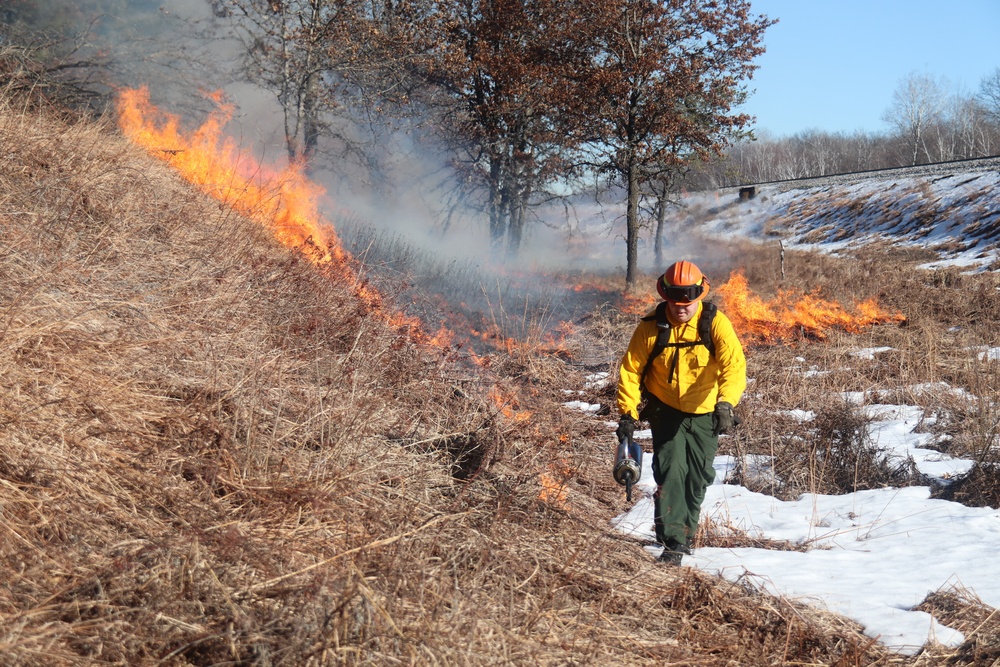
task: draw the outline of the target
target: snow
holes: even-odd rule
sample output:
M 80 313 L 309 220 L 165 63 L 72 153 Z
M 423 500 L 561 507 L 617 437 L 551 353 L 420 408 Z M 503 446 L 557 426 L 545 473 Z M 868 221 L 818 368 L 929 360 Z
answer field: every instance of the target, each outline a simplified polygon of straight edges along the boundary
M 581 410 L 585 412 L 596 412 L 601 408 L 601 404 L 592 404 L 582 401 L 571 401 L 563 403 L 564 407 Z
M 692 567 L 734 581 L 748 582 L 774 595 L 825 608 L 859 622 L 867 635 L 900 654 L 913 655 L 929 642 L 955 647 L 965 639 L 961 633 L 937 622 L 927 613 L 913 610 L 931 592 L 956 588 L 971 592 L 987 605 L 1000 607 L 1000 578 L 995 574 L 994 556 L 1000 549 L 1000 513 L 996 509 L 967 507 L 958 503 L 930 498 L 930 486 L 867 490 L 840 496 L 806 494 L 793 501 L 784 501 L 725 482 L 736 461 L 730 456 L 715 458 L 716 479 L 706 495 L 701 515 L 719 525 L 735 528 L 753 537 L 806 546 L 805 552 L 755 548 L 700 548 L 683 560 L 682 567 Z M 861 405 L 864 412 L 875 419 L 869 425 L 869 434 L 877 446 L 897 457 L 912 457 L 920 472 L 943 482 L 970 469 L 971 461 L 954 459 L 926 447 L 932 436 L 913 430 L 924 414 L 915 406 L 872 403 Z M 643 492 L 629 511 L 611 520 L 616 528 L 641 540 L 652 557 L 659 555 L 653 531 L 652 455 L 643 456 L 643 471 L 636 487 Z M 757 474 L 767 474 L 767 456 L 753 459 Z M 637 441 L 649 441 L 649 429 L 635 432 Z M 863 401 L 861 394 L 844 394 L 845 400 Z M 812 419 L 811 413 L 796 411 L 797 419 Z M 913 386 L 914 393 L 930 388 Z
M 987 605 L 1000 608 L 1000 581 L 993 560 L 1000 549 L 1000 511 L 931 498 L 930 486 L 867 490 L 840 496 L 809 494 L 788 502 L 725 482 L 736 461 L 726 455 L 715 458 L 716 480 L 707 493 L 701 516 L 719 526 L 741 530 L 752 537 L 797 545 L 805 551 L 752 548 L 699 548 L 681 564 L 734 581 L 749 582 L 772 594 L 822 607 L 858 621 L 866 634 L 902 655 L 913 655 L 929 643 L 957 647 L 964 639 L 961 633 L 939 623 L 927 613 L 914 610 L 929 593 L 954 589 L 970 593 Z M 975 173 L 954 172 L 934 177 L 904 177 L 795 189 L 766 184 L 757 188 L 757 196 L 746 203 L 737 201 L 736 193 L 691 193 L 673 216 L 674 225 L 698 224 L 707 235 L 769 242 L 780 236 L 785 247 L 833 254 L 871 241 L 932 250 L 938 257 L 921 268 L 955 267 L 979 272 L 1000 258 L 1000 212 L 993 202 L 1000 183 L 1000 171 Z M 914 430 L 919 423 L 930 424 L 934 419 L 915 406 L 894 404 L 900 394 L 877 390 L 842 394 L 870 416 L 869 434 L 875 444 L 901 461 L 911 457 L 920 472 L 941 485 L 971 469 L 972 461 L 954 459 L 933 449 L 932 435 Z M 654 544 L 651 457 L 647 452 L 638 489 L 642 490 L 632 508 L 611 521 L 616 528 L 637 538 L 653 558 L 661 549 Z M 927 392 L 975 401 L 970 393 L 940 381 L 907 388 L 914 397 Z M 743 462 L 759 480 L 773 477 L 769 457 L 757 455 Z M 981 363 L 1000 362 L 1000 347 L 972 349 Z M 829 373 L 796 358 L 797 372 L 806 377 Z M 872 359 L 890 349 L 879 347 L 859 349 L 852 356 L 859 360 Z M 798 421 L 811 421 L 816 415 L 803 409 L 781 413 Z M 636 431 L 635 438 L 649 447 L 650 431 Z
M 864 243 L 885 243 L 933 250 L 939 257 L 920 266 L 926 269 L 956 267 L 970 271 L 981 270 L 1000 257 L 1000 212 L 995 205 L 995 194 L 1000 186 L 1000 171 L 964 172 L 956 171 L 934 176 L 906 176 L 870 180 L 849 184 L 832 184 L 819 187 L 782 189 L 779 185 L 758 185 L 756 198 L 738 203 L 735 191 L 725 193 L 728 199 L 720 199 L 720 192 L 693 193 L 682 199 L 684 206 L 673 213 L 672 219 L 679 224 L 697 222 L 708 234 L 720 237 L 738 237 L 766 241 L 780 235 L 787 247 L 829 253 L 853 249 Z
M 856 358 L 870 360 L 874 359 L 877 354 L 892 350 L 890 347 L 875 347 L 873 348 L 864 348 L 852 351 L 850 354 Z

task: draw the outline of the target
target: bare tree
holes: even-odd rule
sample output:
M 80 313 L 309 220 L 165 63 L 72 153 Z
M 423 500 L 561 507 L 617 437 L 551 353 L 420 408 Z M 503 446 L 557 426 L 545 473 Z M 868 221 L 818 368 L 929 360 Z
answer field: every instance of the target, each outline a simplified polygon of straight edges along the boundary
M 736 143 L 727 152 L 725 162 L 700 164 L 688 178 L 688 182 L 706 183 L 712 186 L 767 182 L 828 174 L 908 166 L 920 161 L 942 161 L 995 155 L 1000 145 L 1000 124 L 987 108 L 992 79 L 984 80 L 978 95 L 947 91 L 945 81 L 912 75 L 896 90 L 895 105 L 883 115 L 892 124 L 892 131 L 884 133 L 855 132 L 849 135 L 812 130 L 789 137 L 778 137 L 768 133 Z M 725 172 L 726 164 L 732 172 Z
M 103 111 L 111 94 L 111 59 L 93 43 L 92 34 L 98 16 L 84 2 L 82 7 L 48 6 L 44 3 L 24 0 L 0 6 L 0 87 L 14 93 L 25 94 L 37 101 L 49 101 L 80 110 Z
M 671 206 L 676 204 L 676 183 L 680 180 L 682 173 L 681 168 L 674 170 L 659 170 L 658 179 L 652 179 L 648 184 L 653 201 L 653 214 L 654 228 L 653 232 L 654 246 L 654 265 L 657 271 L 662 270 L 665 266 L 663 242 L 666 231 L 666 224 L 667 214 Z
M 948 100 L 945 117 L 939 129 L 940 133 L 938 140 L 939 150 L 937 160 L 965 159 L 984 156 L 979 151 L 979 127 L 985 121 L 982 106 L 972 97 L 956 93 Z
M 10 92 L 29 95 L 36 100 L 46 100 L 78 109 L 90 108 L 99 112 L 106 102 L 111 89 L 108 80 L 109 64 L 103 56 L 88 49 L 85 32 L 65 37 L 21 30 L 10 31 L 0 23 L 0 87 Z
M 0 50 L 19 50 L 30 57 L 17 69 L 20 78 L 49 71 L 44 85 L 33 84 L 32 93 L 58 96 L 62 103 L 76 107 L 86 105 L 100 112 L 107 110 L 116 88 L 148 86 L 157 102 L 168 102 L 175 111 L 201 116 L 215 106 L 207 95 L 191 94 L 198 90 L 216 90 L 231 80 L 231 52 L 219 37 L 212 12 L 213 7 L 229 0 L 215 0 L 211 3 L 174 3 L 166 7 L 162 3 L 119 0 L 6 0 L 0 3 L 0 28 L 8 33 L 0 39 Z
M 995 123 L 1000 125 L 1000 67 L 997 67 L 993 72 L 982 80 L 977 98 L 982 105 L 987 115 Z
M 959 141 L 967 157 L 984 157 L 996 155 L 1000 150 L 1000 124 L 982 103 L 978 97 L 962 99 L 952 121 L 959 136 Z
M 366 75 L 373 66 L 368 58 L 372 46 L 379 43 L 377 27 L 370 12 L 373 5 L 362 0 L 228 0 L 228 10 L 243 41 L 246 53 L 245 70 L 249 78 L 274 94 L 282 109 L 286 149 L 290 160 L 306 164 L 314 159 L 321 136 L 334 136 L 350 151 L 362 156 L 365 152 L 352 128 L 351 106 L 364 98 Z
M 929 128 L 940 121 L 944 108 L 946 99 L 943 85 L 931 76 L 912 73 L 900 83 L 893 94 L 892 105 L 883 113 L 883 120 L 897 129 L 907 140 L 910 156 L 910 165 L 916 165 L 922 150 L 926 159 L 930 159 L 926 145 L 926 134 Z

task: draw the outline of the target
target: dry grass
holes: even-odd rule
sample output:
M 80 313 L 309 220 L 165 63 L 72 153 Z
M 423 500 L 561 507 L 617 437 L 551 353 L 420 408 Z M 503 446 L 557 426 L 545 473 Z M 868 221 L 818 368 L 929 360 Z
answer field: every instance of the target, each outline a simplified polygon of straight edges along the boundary
M 967 637 L 961 648 L 953 655 L 947 657 L 947 665 L 994 666 L 1000 664 L 1000 616 L 995 609 L 986 605 L 972 592 L 960 587 L 949 589 L 929 594 L 917 609 L 931 614 L 941 622 L 963 633 Z M 929 664 L 936 657 L 932 654 L 918 664 Z
M 567 366 L 541 342 L 483 356 L 477 366 L 469 355 L 422 345 L 353 298 L 352 292 L 242 218 L 197 194 L 168 170 L 99 124 L 67 121 L 5 98 L 0 104 L 0 463 L 0 654 L 4 665 L 621 665 L 908 664 L 868 639 L 849 621 L 686 569 L 664 569 L 607 523 L 626 506 L 609 473 L 611 446 L 603 421 L 561 408 L 563 387 L 583 384 L 582 369 Z M 835 369 L 854 341 L 752 352 L 754 391 L 742 447 L 767 450 L 785 439 L 763 431 L 754 413 L 801 406 L 830 389 L 900 388 L 935 377 L 961 387 L 978 373 L 941 341 L 934 313 L 910 315 L 910 328 L 873 332 L 871 344 L 891 341 L 900 357 L 841 377 L 818 379 L 807 395 L 791 357 Z M 862 267 L 846 273 L 834 259 L 810 258 L 793 278 L 835 290 L 872 275 Z M 621 349 L 632 319 L 601 309 L 580 324 L 578 335 L 602 337 L 602 350 Z M 831 412 L 830 434 L 854 417 Z M 914 302 L 891 291 L 884 298 L 897 307 Z M 542 316 L 528 326 L 528 339 L 545 324 Z M 961 440 L 957 421 L 949 436 Z
M 903 323 L 874 326 L 862 335 L 832 332 L 822 341 L 803 338 L 781 345 L 748 348 L 749 374 L 753 381 L 738 411 L 743 420 L 734 437 L 724 440 L 721 452 L 737 456 L 738 465 L 730 481 L 779 498 L 792 499 L 804 493 L 841 494 L 861 489 L 932 483 L 918 473 L 912 461 L 891 459 L 872 442 L 866 429 L 870 420 L 845 394 L 853 394 L 867 404 L 902 404 L 920 407 L 926 416 L 915 430 L 934 434 L 933 447 L 951 455 L 976 461 L 968 474 L 932 489 L 935 496 L 974 506 L 1000 506 L 999 364 L 984 357 L 985 348 L 1000 345 L 1000 294 L 994 274 L 966 275 L 957 270 L 922 271 L 915 268 L 927 256 L 884 248 L 864 248 L 851 257 L 834 257 L 785 251 L 784 278 L 777 247 L 740 244 L 731 253 L 741 258 L 739 265 L 718 264 L 715 274 L 741 267 L 752 286 L 765 299 L 774 298 L 780 290 L 817 291 L 826 298 L 848 304 L 877 295 L 882 306 L 905 315 Z M 957 622 L 970 636 L 957 651 L 929 647 L 913 664 L 999 664 L 992 629 L 993 611 L 967 594 L 961 601 L 962 612 L 984 624 L 978 629 Z M 760 540 L 733 526 L 720 526 L 706 519 L 698 532 L 696 546 L 747 546 L 783 550 L 804 549 L 803 545 Z M 616 338 L 612 347 L 624 348 L 629 327 L 622 333 L 611 316 L 604 318 L 606 335 Z M 930 597 L 925 610 L 935 614 L 940 622 L 951 625 L 956 617 L 934 601 L 941 593 Z M 613 386 L 591 394 L 591 400 L 614 404 Z M 856 354 L 862 347 L 877 350 L 870 357 Z M 795 412 L 811 414 L 806 420 Z

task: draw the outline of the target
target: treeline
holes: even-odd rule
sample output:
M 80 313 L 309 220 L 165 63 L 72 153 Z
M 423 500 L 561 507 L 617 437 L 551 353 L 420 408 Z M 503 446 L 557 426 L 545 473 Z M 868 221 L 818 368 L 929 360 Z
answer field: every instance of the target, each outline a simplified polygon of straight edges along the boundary
M 366 170 L 357 182 L 376 183 L 398 137 L 428 149 L 445 165 L 438 191 L 426 198 L 439 202 L 440 229 L 447 234 L 449 220 L 465 215 L 487 225 L 490 250 L 498 258 L 517 254 L 541 207 L 565 196 L 614 192 L 624 200 L 626 231 L 626 284 L 633 286 L 638 276 L 640 234 L 653 236 L 656 266 L 660 266 L 665 213 L 681 187 L 700 189 L 988 155 L 997 153 L 1000 70 L 971 98 L 951 94 L 943 83 L 916 75 L 902 83 L 885 118 L 894 130 L 886 135 L 837 135 L 816 131 L 785 138 L 752 135 L 752 118 L 741 112 L 771 18 L 754 14 L 749 0 L 322 0 L 204 0 L 200 19 L 178 18 L 170 7 L 151 0 L 10 0 L 0 7 L 0 86 L 55 95 L 96 107 L 127 79 L 163 90 L 151 77 L 185 78 L 188 90 L 216 85 L 210 78 L 251 82 L 276 100 L 287 158 L 309 168 Z M 222 42 L 239 45 L 237 61 L 221 74 L 222 63 L 197 51 Z
M 1000 67 L 982 80 L 977 91 L 973 95 L 952 90 L 947 81 L 920 74 L 912 74 L 900 83 L 894 93 L 891 105 L 881 116 L 891 130 L 884 133 L 857 132 L 848 134 L 823 132 L 817 129 L 785 137 L 763 135 L 736 143 L 727 151 L 724 159 L 698 167 L 689 175 L 689 186 L 701 189 L 802 178 L 993 156 L 1000 154 Z
M 638 240 L 644 200 L 665 201 L 690 163 L 711 160 L 747 128 L 751 118 L 738 112 L 771 19 L 752 13 L 749 0 L 442 0 L 371 1 L 343 0 L 207 0 L 219 38 L 238 35 L 244 47 L 241 76 L 272 94 L 280 106 L 288 156 L 308 168 L 326 149 L 354 156 L 356 165 L 379 157 L 367 129 L 391 127 L 444 153 L 461 206 L 477 208 L 488 225 L 491 246 L 497 256 L 517 254 L 534 209 L 583 186 L 616 187 L 627 194 L 627 284 L 637 278 Z M 54 15 L 49 1 L 16 0 L 17 11 L 0 12 L 7 22 Z M 114 5 L 121 12 L 121 0 L 86 0 L 84 6 Z M 170 14 L 164 6 L 155 17 Z

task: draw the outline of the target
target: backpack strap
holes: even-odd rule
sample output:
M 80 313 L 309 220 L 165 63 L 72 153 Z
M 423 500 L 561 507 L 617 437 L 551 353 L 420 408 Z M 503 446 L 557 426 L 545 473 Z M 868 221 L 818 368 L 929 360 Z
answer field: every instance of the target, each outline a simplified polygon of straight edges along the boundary
M 655 319 L 657 324 L 657 336 L 656 341 L 640 376 L 640 389 L 645 392 L 645 380 L 654 359 L 658 356 L 668 347 L 675 348 L 675 352 L 669 372 L 669 377 L 673 378 L 676 374 L 679 352 L 679 348 L 692 347 L 701 344 L 708 348 L 710 355 L 715 356 L 715 344 L 711 334 L 711 324 L 718 310 L 717 304 L 707 301 L 703 302 L 703 308 L 697 323 L 698 341 L 674 343 L 669 342 L 671 331 L 671 327 L 666 315 L 667 302 L 663 301 L 658 304 L 655 314 L 642 318 L 644 322 Z
M 715 356 L 715 343 L 711 333 L 711 326 L 718 309 L 717 304 L 707 301 L 703 303 L 703 308 L 697 326 L 699 341 L 707 347 L 711 356 Z
M 644 322 L 655 319 L 657 324 L 657 335 L 655 343 L 640 376 L 640 387 L 641 391 L 645 391 L 645 380 L 655 358 L 659 356 L 668 345 L 671 331 L 670 325 L 666 315 L 666 311 L 667 301 L 661 301 L 656 308 L 655 314 L 642 318 Z

